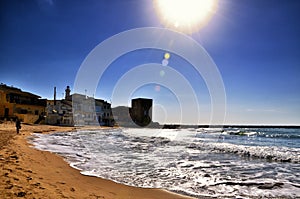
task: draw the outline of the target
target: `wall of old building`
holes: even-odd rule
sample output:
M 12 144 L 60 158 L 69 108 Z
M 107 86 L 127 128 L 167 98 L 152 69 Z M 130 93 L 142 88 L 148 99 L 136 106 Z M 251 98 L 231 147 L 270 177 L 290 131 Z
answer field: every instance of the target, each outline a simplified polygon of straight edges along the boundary
M 71 101 L 63 100 L 56 100 L 54 103 L 54 100 L 48 100 L 47 103 L 46 114 L 47 112 L 46 119 L 46 123 L 52 125 L 62 125 L 69 126 L 74 125 L 73 118 L 72 107 L 72 103 Z
M 29 123 L 34 123 L 39 120 L 39 118 L 43 116 L 45 112 L 45 107 L 44 103 L 45 101 L 38 99 L 39 96 L 25 92 L 23 92 L 19 89 L 11 87 L 9 87 L 5 85 L 1 85 L 0 96 L 0 119 L 12 119 L 19 118 L 22 122 Z M 12 100 L 11 97 L 13 96 L 17 96 L 17 100 Z

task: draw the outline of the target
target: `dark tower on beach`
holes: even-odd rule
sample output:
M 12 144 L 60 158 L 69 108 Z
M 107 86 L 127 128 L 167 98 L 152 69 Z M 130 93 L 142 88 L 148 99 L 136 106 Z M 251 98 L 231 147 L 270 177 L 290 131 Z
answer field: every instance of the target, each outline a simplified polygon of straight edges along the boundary
M 132 103 L 130 111 L 130 115 L 133 121 L 138 125 L 143 127 L 148 125 L 151 123 L 152 119 L 152 109 L 153 100 L 151 99 L 138 98 L 136 99 L 132 99 Z

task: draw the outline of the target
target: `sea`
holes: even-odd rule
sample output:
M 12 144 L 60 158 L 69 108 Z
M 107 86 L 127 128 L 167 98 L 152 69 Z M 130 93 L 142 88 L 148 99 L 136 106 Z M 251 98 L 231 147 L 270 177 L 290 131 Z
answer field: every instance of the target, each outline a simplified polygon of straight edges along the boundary
M 154 188 L 161 188 L 173 192 L 198 198 L 206 197 L 223 198 L 300 198 L 300 128 L 193 128 L 171 129 L 125 128 L 113 128 L 111 129 L 87 130 L 80 130 L 72 132 L 47 134 L 34 134 L 29 140 L 36 149 L 52 152 L 62 156 L 71 166 L 79 170 L 84 175 L 95 176 L 135 187 Z

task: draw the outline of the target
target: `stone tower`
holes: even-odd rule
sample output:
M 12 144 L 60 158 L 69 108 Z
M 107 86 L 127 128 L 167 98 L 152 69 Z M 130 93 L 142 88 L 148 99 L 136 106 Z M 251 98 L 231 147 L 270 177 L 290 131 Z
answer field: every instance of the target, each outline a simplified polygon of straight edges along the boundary
M 144 127 L 148 125 L 152 122 L 152 107 L 153 101 L 152 99 L 138 98 L 136 99 L 132 99 L 132 107 L 130 110 L 130 115 L 134 123 L 142 127 Z

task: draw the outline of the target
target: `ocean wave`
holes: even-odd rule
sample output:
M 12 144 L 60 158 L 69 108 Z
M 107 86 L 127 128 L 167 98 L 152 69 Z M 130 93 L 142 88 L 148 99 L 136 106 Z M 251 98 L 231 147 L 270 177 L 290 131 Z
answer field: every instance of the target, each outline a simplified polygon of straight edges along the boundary
M 117 130 L 81 131 L 65 134 L 38 134 L 31 140 L 34 146 L 42 150 L 47 150 L 63 155 L 73 168 L 79 169 L 82 174 L 100 177 L 124 184 L 140 187 L 162 188 L 187 195 L 198 197 L 207 196 L 221 198 L 246 198 L 250 196 L 260 197 L 281 196 L 295 197 L 300 190 L 299 171 L 299 165 L 294 163 L 300 163 L 300 148 L 292 148 L 276 146 L 248 146 L 231 143 L 221 143 L 216 133 L 203 133 L 202 137 L 196 135 L 199 131 L 179 131 L 168 130 L 158 131 L 154 129 L 142 131 L 127 129 L 125 133 Z M 248 136 L 224 135 L 232 137 L 248 139 Z M 174 137 L 175 132 L 178 139 L 169 139 Z
M 300 163 L 300 149 L 296 148 L 281 147 L 261 146 L 251 146 L 239 145 L 227 143 L 213 143 L 200 142 L 196 143 L 192 143 L 187 146 L 187 148 L 197 149 L 202 150 L 209 150 L 212 152 L 216 152 L 236 154 L 244 157 L 264 159 L 268 161 L 290 162 L 295 163 Z
M 300 135 L 296 134 L 272 134 L 260 133 L 259 136 L 261 137 L 272 138 L 276 138 L 291 139 L 300 139 Z
M 269 138 L 274 138 L 293 139 L 300 139 L 299 129 L 265 129 L 261 128 L 259 129 L 226 129 L 222 131 L 221 131 L 218 133 L 230 135 L 245 136 L 253 136 Z

